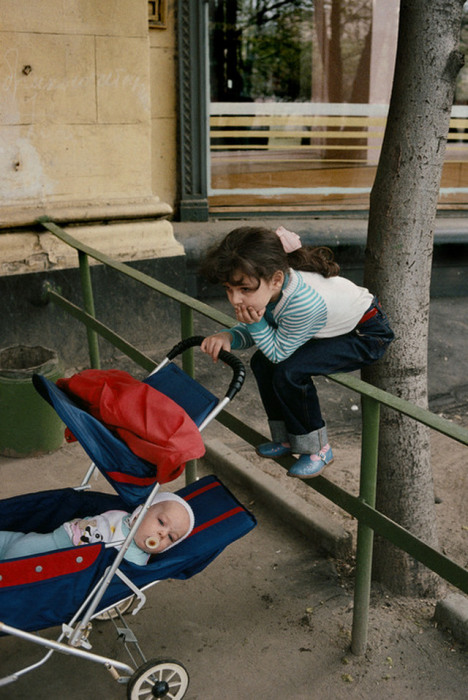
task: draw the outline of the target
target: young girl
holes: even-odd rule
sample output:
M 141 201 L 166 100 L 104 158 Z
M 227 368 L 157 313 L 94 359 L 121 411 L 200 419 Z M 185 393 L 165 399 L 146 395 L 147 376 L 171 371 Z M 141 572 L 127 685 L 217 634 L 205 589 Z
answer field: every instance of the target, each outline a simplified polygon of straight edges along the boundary
M 101 542 L 114 543 L 118 549 L 128 534 L 143 505 L 140 505 L 133 513 L 117 510 L 107 511 L 98 515 L 75 519 L 62 524 L 52 532 L 46 533 L 0 531 L 0 560 L 27 556 L 69 547 Z M 137 565 L 145 565 L 152 554 L 157 554 L 174 546 L 189 536 L 194 526 L 194 516 L 191 507 L 177 494 L 167 492 L 156 494 L 140 524 L 131 543 L 123 557 Z
M 220 350 L 242 349 L 257 345 L 258 351 L 252 356 L 251 365 L 268 419 L 272 441 L 258 446 L 256 451 L 261 457 L 274 458 L 297 452 L 301 456 L 287 473 L 291 476 L 306 479 L 317 476 L 334 460 L 315 387 L 311 376 L 353 371 L 378 360 L 385 352 L 394 335 L 377 299 L 367 290 L 338 275 L 339 268 L 328 248 L 302 247 L 299 236 L 281 227 L 275 231 L 264 228 L 244 227 L 234 230 L 208 252 L 200 270 L 209 281 L 223 284 L 235 312 L 238 323 L 233 327 L 205 338 L 200 348 L 216 361 Z

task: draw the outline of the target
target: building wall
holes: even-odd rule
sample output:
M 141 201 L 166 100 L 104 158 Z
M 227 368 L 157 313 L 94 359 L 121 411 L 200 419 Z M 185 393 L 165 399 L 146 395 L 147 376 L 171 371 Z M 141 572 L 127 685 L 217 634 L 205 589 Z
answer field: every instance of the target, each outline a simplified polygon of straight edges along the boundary
M 59 277 L 63 286 L 76 281 L 77 255 L 37 224 L 37 218 L 46 215 L 67 229 L 79 240 L 122 261 L 148 261 L 155 274 L 164 269 L 165 283 L 183 287 L 184 249 L 175 239 L 170 218 L 176 194 L 176 104 L 174 12 L 169 1 L 168 29 L 148 30 L 148 3 L 144 0 L 43 0 L 36 4 L 21 0 L 0 0 L 0 240 L 0 296 L 8 301 L 8 312 L 0 327 L 0 347 L 19 342 L 53 344 L 44 314 L 54 319 L 54 313 L 37 306 L 38 279 Z M 123 312 L 136 316 L 146 312 L 141 297 L 134 307 L 122 282 L 125 305 L 118 304 L 119 282 L 112 279 L 112 304 L 104 305 L 109 321 L 114 315 L 119 326 Z M 103 296 L 107 276 L 100 265 L 92 271 Z M 62 334 L 66 339 L 71 327 Z
M 129 204 L 152 197 L 150 130 L 149 44 L 146 5 L 143 1 L 77 0 L 69 5 L 57 0 L 44 0 L 31 12 L 31 4 L 22 0 L 13 3 L 1 0 L 2 22 L 2 58 L 1 69 L 3 118 L 1 131 L 3 170 L 1 181 L 2 207 L 68 207 L 72 204 L 85 208 L 94 203 Z

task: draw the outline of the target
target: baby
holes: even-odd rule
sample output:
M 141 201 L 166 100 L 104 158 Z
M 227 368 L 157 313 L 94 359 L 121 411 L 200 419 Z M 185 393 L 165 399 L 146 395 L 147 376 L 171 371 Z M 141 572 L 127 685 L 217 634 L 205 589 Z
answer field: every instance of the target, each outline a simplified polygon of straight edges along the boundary
M 100 542 L 109 543 L 115 542 L 118 549 L 122 543 L 143 507 L 141 504 L 133 513 L 117 510 L 112 510 L 98 515 L 75 519 L 63 524 L 49 534 L 0 531 L 0 560 L 25 556 L 76 546 Z M 151 556 L 171 548 L 186 538 L 192 531 L 194 524 L 193 511 L 186 501 L 176 494 L 166 492 L 155 495 L 126 552 L 124 558 L 138 565 L 145 565 Z

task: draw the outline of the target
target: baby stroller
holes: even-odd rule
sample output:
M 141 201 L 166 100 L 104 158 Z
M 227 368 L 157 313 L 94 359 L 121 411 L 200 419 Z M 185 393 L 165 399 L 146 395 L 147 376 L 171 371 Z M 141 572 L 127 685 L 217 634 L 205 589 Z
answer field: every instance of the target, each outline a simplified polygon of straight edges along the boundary
M 145 505 L 120 549 L 101 543 L 91 544 L 0 562 L 0 633 L 30 641 L 48 650 L 39 662 L 0 679 L 0 686 L 10 683 L 46 662 L 55 651 L 82 658 L 103 665 L 119 683 L 126 685 L 128 699 L 152 697 L 180 700 L 185 695 L 190 678 L 182 663 L 166 659 L 147 660 L 122 614 L 137 601 L 133 615 L 144 606 L 146 589 L 165 578 L 186 579 L 203 570 L 226 546 L 248 533 L 256 524 L 254 516 L 245 509 L 216 476 L 208 475 L 176 492 L 190 503 L 195 516 L 195 526 L 190 536 L 176 546 L 152 558 L 146 566 L 137 566 L 124 559 L 124 554 L 161 483 L 171 480 L 181 469 L 164 471 L 130 449 L 124 440 L 58 386 L 41 375 L 35 375 L 32 379 L 37 390 L 53 407 L 93 461 L 80 486 L 27 494 L 1 501 L 0 514 L 0 529 L 25 532 L 25 514 L 28 514 L 27 532 L 48 532 L 67 520 L 113 509 L 130 511 L 144 501 Z M 178 343 L 142 384 L 143 389 L 160 400 L 166 398 L 190 417 L 199 432 L 216 416 L 241 388 L 246 372 L 239 359 L 224 351 L 219 358 L 233 369 L 232 381 L 224 398 L 220 400 L 171 361 L 187 349 L 201 344 L 203 338 L 197 336 Z M 93 619 L 105 617 L 112 621 L 130 656 L 131 664 L 93 653 L 89 637 Z M 88 491 L 91 474 L 97 468 L 117 492 L 113 494 Z M 62 631 L 56 641 L 43 638 L 37 631 L 59 625 Z

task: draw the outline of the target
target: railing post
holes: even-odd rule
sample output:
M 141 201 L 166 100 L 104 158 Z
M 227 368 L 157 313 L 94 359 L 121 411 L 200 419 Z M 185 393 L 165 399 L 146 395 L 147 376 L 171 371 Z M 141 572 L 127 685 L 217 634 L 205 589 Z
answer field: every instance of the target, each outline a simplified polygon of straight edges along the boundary
M 92 287 L 88 256 L 81 251 L 78 251 L 81 282 L 84 307 L 85 311 L 95 319 L 95 310 Z M 98 338 L 97 332 L 87 326 L 87 334 L 90 362 L 92 369 L 100 369 L 100 362 Z
M 354 600 L 351 651 L 358 656 L 366 652 L 367 645 L 368 623 L 371 583 L 373 546 L 373 529 L 359 522 L 358 527 L 356 555 L 356 566 Z M 380 403 L 376 400 L 364 395 L 360 398 L 362 402 L 362 433 L 361 456 L 360 483 L 359 498 L 369 506 L 375 508 L 378 454 Z
M 193 336 L 194 334 L 193 309 L 183 304 L 180 305 L 181 329 L 181 338 L 184 339 Z M 195 373 L 194 352 L 194 348 L 190 348 L 182 354 L 182 365 L 183 369 L 189 376 L 194 377 Z M 196 481 L 198 477 L 197 466 L 197 460 L 191 460 L 187 462 L 185 470 L 185 479 L 187 485 Z

